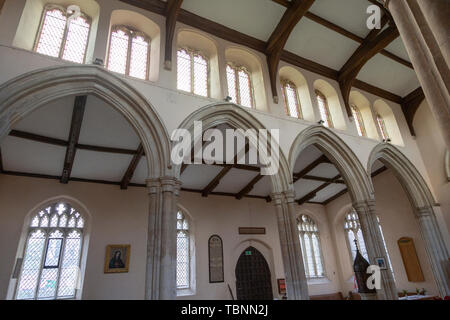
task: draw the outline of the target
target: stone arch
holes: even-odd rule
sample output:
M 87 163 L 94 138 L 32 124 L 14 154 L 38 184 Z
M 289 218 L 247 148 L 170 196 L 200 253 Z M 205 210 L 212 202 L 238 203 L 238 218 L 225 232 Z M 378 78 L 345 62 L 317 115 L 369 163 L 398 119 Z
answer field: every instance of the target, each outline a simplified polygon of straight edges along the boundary
M 188 130 L 193 137 L 194 121 L 202 121 L 202 125 L 204 131 L 220 124 L 227 124 L 236 129 L 241 129 L 245 131 L 249 129 L 267 129 L 257 119 L 243 108 L 231 103 L 215 103 L 201 108 L 190 115 L 182 122 L 179 128 Z M 279 148 L 279 169 L 277 173 L 269 176 L 272 182 L 272 192 L 277 193 L 283 192 L 290 189 L 292 178 L 287 161 L 277 142 L 275 148 Z M 174 166 L 174 174 L 178 180 L 180 176 L 181 164 Z M 257 136 L 252 136 L 249 140 L 252 145 L 257 148 Z M 263 158 L 268 159 L 266 151 L 262 155 Z M 267 133 L 267 140 L 270 141 L 270 132 Z
M 72 95 L 84 95 L 89 94 L 94 95 L 109 104 L 126 118 L 137 134 L 140 139 L 146 154 L 149 178 L 157 178 L 171 175 L 170 154 L 170 140 L 166 129 L 158 114 L 148 101 L 125 81 L 97 66 L 62 66 L 42 69 L 30 72 L 15 78 L 5 83 L 0 86 L 0 139 L 4 137 L 10 130 L 12 126 L 33 111 L 49 102 L 62 97 Z
M 347 184 L 351 198 L 353 202 L 366 201 L 373 198 L 374 191 L 368 175 L 360 161 L 350 148 L 334 133 L 329 129 L 323 126 L 315 125 L 303 130 L 296 138 L 291 148 L 289 156 L 289 161 L 290 171 L 293 172 L 296 161 L 301 152 L 308 146 L 313 145 L 323 152 L 338 169 Z

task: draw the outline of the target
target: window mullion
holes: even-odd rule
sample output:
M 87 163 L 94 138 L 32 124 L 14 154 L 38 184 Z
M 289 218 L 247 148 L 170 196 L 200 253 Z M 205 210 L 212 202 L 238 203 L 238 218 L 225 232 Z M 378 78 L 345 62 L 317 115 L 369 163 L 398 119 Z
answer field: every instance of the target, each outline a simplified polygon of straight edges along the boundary
M 313 263 L 315 275 L 316 277 L 318 274 L 316 260 L 316 253 L 314 249 L 314 245 L 313 241 L 314 241 L 313 237 L 313 233 L 311 231 L 310 236 L 310 241 L 312 256 Z
M 41 258 L 41 260 L 39 268 L 39 273 L 37 281 L 37 284 L 35 289 L 35 293 L 34 300 L 38 300 L 38 298 L 40 283 L 43 269 L 43 265 L 46 257 L 47 248 L 49 240 L 49 233 L 47 232 L 44 234 L 46 235 L 46 239 L 42 250 L 43 250 Z
M 127 58 L 125 72 L 126 75 L 129 75 L 131 66 L 131 59 L 132 43 L 134 38 L 134 34 L 130 32 L 126 33 L 129 35 L 128 46 L 127 54 Z
M 62 267 L 62 265 L 65 253 L 66 246 L 67 234 L 65 230 L 62 230 L 63 234 L 63 240 L 61 244 L 61 248 L 60 252 L 58 268 L 56 283 L 56 288 L 55 292 L 54 299 L 57 299 L 58 295 L 59 288 L 60 278 Z
M 194 53 L 191 51 L 189 51 L 190 60 L 191 68 L 190 73 L 191 85 L 190 83 L 191 88 L 190 92 L 193 93 L 194 93 L 195 89 L 195 72 L 194 67 L 195 69 L 194 57 Z
M 303 232 L 301 235 L 301 240 L 303 244 L 302 248 L 303 248 L 304 266 L 305 272 L 308 278 L 309 276 L 310 278 L 309 269 L 309 261 L 308 259 L 306 245 L 304 237 L 305 237 L 305 233 Z
M 240 88 L 239 75 L 238 68 L 236 68 L 234 69 L 235 73 L 235 84 L 236 96 L 237 104 L 241 105 Z
M 62 39 L 58 57 L 61 59 L 64 53 L 65 47 L 67 40 L 67 38 L 69 30 L 70 21 L 68 17 L 66 15 L 66 20 L 64 34 Z

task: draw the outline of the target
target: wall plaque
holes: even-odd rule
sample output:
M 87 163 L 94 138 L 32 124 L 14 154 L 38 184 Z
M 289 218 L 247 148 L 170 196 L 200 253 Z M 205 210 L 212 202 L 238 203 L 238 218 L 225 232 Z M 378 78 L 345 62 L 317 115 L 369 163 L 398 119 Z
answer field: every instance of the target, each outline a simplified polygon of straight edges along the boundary
M 403 262 L 408 279 L 408 281 L 413 282 L 421 282 L 425 281 L 424 277 L 417 255 L 414 243 L 412 238 L 407 237 L 403 237 L 398 240 L 398 244 L 401 254 Z
M 263 227 L 239 227 L 239 234 L 244 235 L 246 234 L 253 235 L 261 234 L 262 235 L 266 234 L 266 229 Z
M 217 283 L 224 282 L 224 277 L 223 254 L 223 243 L 221 238 L 217 235 L 213 235 L 208 239 L 209 259 L 209 283 Z

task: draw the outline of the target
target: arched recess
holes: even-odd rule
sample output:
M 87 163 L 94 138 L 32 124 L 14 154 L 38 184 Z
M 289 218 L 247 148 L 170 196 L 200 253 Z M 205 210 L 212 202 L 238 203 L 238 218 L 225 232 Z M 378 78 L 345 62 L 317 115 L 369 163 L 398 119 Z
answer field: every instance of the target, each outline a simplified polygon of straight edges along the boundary
M 170 160 L 170 142 L 168 134 L 164 125 L 158 114 L 147 100 L 123 80 L 97 66 L 65 66 L 41 69 L 27 73 L 0 85 L 0 140 L 7 134 L 12 126 L 34 110 L 58 98 L 73 95 L 87 95 L 91 94 L 103 100 L 114 108 L 127 119 L 136 132 L 142 143 L 146 156 L 149 178 L 157 178 L 172 175 Z
M 317 79 L 313 85 L 315 90 L 317 90 L 323 94 L 326 97 L 329 111 L 331 115 L 333 126 L 334 128 L 342 130 L 346 130 L 346 125 L 344 116 L 337 92 L 333 86 L 326 81 L 321 79 Z
M 375 113 L 381 117 L 384 121 L 386 128 L 388 136 L 391 140 L 392 143 L 397 145 L 404 146 L 404 142 L 398 125 L 397 121 L 393 112 L 389 105 L 384 101 L 379 99 L 374 102 L 374 109 Z
M 369 100 L 361 93 L 358 91 L 353 90 L 350 93 L 349 101 L 350 105 L 354 104 L 360 112 L 364 123 L 364 127 L 367 137 L 374 139 L 379 140 L 379 137 L 372 111 Z M 357 118 L 352 121 L 357 121 Z
M 88 43 L 86 50 L 86 62 L 91 62 L 93 59 L 94 50 L 100 13 L 100 7 L 96 0 L 73 0 L 69 1 L 65 0 L 27 0 L 13 41 L 13 46 L 29 50 L 33 50 L 40 25 L 43 12 L 46 5 L 62 5 L 60 6 L 76 5 L 80 7 L 81 11 L 91 19 L 91 25 Z
M 305 120 L 314 122 L 315 118 L 313 106 L 307 82 L 305 78 L 301 73 L 301 72 L 294 68 L 289 66 L 283 66 L 279 71 L 279 76 L 281 83 L 286 80 L 290 81 L 294 83 L 297 89 L 297 94 L 300 101 L 300 106 L 304 121 Z
M 186 48 L 191 50 L 200 52 L 203 56 L 204 54 L 208 60 L 209 64 L 208 76 L 209 81 L 208 81 L 210 96 L 211 98 L 222 99 L 221 88 L 220 84 L 218 52 L 216 43 L 211 39 L 207 36 L 203 35 L 196 31 L 188 29 L 179 29 L 177 37 L 177 50 L 180 48 Z
M 133 11 L 125 10 L 114 10 L 111 15 L 109 36 L 108 41 L 107 51 L 105 55 L 107 58 L 109 50 L 110 35 L 113 27 L 116 26 L 124 26 L 131 27 L 143 33 L 151 39 L 150 44 L 150 55 L 149 76 L 149 80 L 153 81 L 157 81 L 159 76 L 160 62 L 160 51 L 161 35 L 160 26 L 145 16 Z
M 255 102 L 254 107 L 259 110 L 268 111 L 267 101 L 265 89 L 263 73 L 262 64 L 259 58 L 252 53 L 242 48 L 230 47 L 225 50 L 226 63 L 232 63 L 238 66 L 243 66 L 247 68 L 251 74 L 251 80 L 253 88 L 253 95 Z
M 369 157 L 367 168 L 369 174 L 376 160 L 381 161 L 384 165 L 391 169 L 403 187 L 408 197 L 416 217 L 418 219 L 420 231 L 421 232 L 437 286 L 442 296 L 450 294 L 450 286 L 445 269 L 445 262 L 448 265 L 449 254 L 436 220 L 435 213 L 433 207 L 438 205 L 435 200 L 427 184 L 419 172 L 407 157 L 400 152 L 397 148 L 387 143 L 383 143 L 376 146 L 372 151 Z
M 184 129 L 189 131 L 192 137 L 194 137 L 194 122 L 201 121 L 203 132 L 220 124 L 226 124 L 235 129 L 241 129 L 245 131 L 252 129 L 256 130 L 256 134 L 258 134 L 258 130 L 262 129 L 266 129 L 257 119 L 243 108 L 233 104 L 227 103 L 215 103 L 201 108 L 190 115 L 179 125 L 179 129 Z M 290 190 L 292 178 L 287 161 L 281 149 L 276 141 L 272 141 L 271 137 L 270 130 L 267 130 L 267 147 L 271 141 L 277 144 L 272 147 L 279 149 L 279 159 L 271 159 L 278 162 L 279 169 L 275 174 L 269 175 L 272 183 L 272 193 L 278 193 Z M 258 136 L 251 133 L 249 137 L 249 142 L 253 147 L 258 148 Z M 180 179 L 181 164 L 174 166 L 174 173 L 176 178 Z M 262 150 L 263 152 L 259 154 L 263 161 L 268 162 L 270 158 L 266 150 Z M 198 137 L 198 140 L 191 142 L 197 144 L 202 137 Z
M 290 149 L 289 158 L 290 171 L 293 172 L 297 159 L 302 151 L 309 146 L 314 145 L 327 156 L 330 161 L 335 165 L 347 184 L 351 198 L 353 202 L 365 201 L 373 199 L 373 188 L 368 176 L 363 166 L 357 157 L 349 147 L 334 133 L 326 127 L 315 125 L 304 130 L 298 135 Z

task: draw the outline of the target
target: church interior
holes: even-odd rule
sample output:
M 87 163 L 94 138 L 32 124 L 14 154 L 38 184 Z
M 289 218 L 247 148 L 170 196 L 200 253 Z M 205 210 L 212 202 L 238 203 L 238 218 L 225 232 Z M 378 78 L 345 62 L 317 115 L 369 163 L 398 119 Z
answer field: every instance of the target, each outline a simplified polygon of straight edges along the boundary
M 449 0 L 341 0 L 0 0 L 0 253 L 0 300 L 341 300 L 434 300 L 450 296 L 450 83 Z M 357 257 L 376 267 L 379 287 L 365 292 L 355 274 Z M 174 161 L 177 129 L 192 136 L 180 162 Z M 214 162 L 196 157 L 216 146 L 225 147 L 232 144 L 232 154 L 216 155 Z M 268 160 L 276 162 L 276 171 L 264 175 Z M 260 147 L 265 141 L 270 150 Z M 201 122 L 200 136 L 195 134 Z

